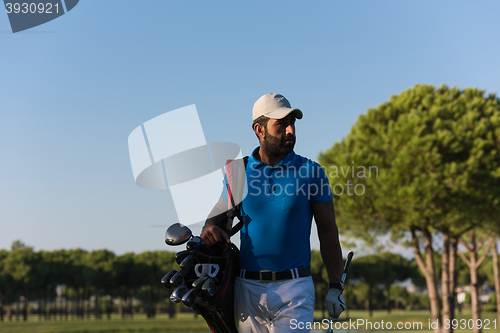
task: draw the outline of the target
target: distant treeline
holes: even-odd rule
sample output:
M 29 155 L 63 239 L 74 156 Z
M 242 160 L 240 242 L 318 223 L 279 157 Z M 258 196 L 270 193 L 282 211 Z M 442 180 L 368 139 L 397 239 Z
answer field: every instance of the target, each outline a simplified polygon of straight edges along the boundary
M 149 318 L 153 318 L 157 312 L 169 312 L 173 316 L 176 311 L 183 309 L 182 304 L 174 305 L 168 300 L 170 292 L 161 286 L 160 280 L 168 271 L 180 268 L 175 261 L 175 252 L 158 251 L 117 255 L 107 250 L 86 251 L 81 249 L 48 251 L 35 251 L 16 240 L 12 245 L 11 251 L 0 250 L 0 319 L 4 320 L 5 315 L 27 318 L 28 314 L 35 314 L 47 320 L 54 319 L 58 316 L 77 318 L 109 316 L 113 313 L 119 313 L 124 317 L 143 312 Z M 414 263 L 396 254 L 384 253 L 376 256 L 357 257 L 352 263 L 345 293 L 350 308 L 386 308 L 406 306 L 416 308 L 428 307 L 426 296 L 413 295 L 394 283 L 411 279 L 418 285 L 425 285 Z M 324 298 L 327 292 L 327 275 L 319 251 L 312 251 L 311 269 L 316 288 L 316 308 L 324 310 Z

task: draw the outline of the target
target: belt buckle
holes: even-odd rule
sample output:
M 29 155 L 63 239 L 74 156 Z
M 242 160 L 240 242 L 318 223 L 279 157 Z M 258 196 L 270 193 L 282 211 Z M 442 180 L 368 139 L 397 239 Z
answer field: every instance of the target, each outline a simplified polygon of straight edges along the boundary
M 262 270 L 264 271 L 259 271 L 259 282 L 269 282 L 276 281 L 276 272 L 268 270 Z M 262 278 L 262 273 L 271 273 L 272 277 L 271 276 L 271 280 L 267 280 Z

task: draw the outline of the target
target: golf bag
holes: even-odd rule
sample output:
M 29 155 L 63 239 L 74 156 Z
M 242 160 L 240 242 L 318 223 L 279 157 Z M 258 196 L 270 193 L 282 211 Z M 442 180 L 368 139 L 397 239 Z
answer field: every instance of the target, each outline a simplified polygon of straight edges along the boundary
M 239 249 L 232 243 L 220 243 L 210 247 L 200 246 L 192 252 L 197 264 L 194 269 L 184 275 L 184 283 L 188 286 L 192 286 L 195 281 L 206 275 L 213 279 L 215 290 L 213 294 L 205 292 L 198 293 L 192 309 L 204 318 L 213 333 L 238 333 L 234 318 L 234 282 L 239 273 Z M 245 173 L 248 157 L 238 160 L 227 160 L 226 165 L 225 181 L 227 185 L 228 197 L 228 210 L 225 216 L 218 224 L 230 237 L 237 233 L 243 225 L 243 220 L 241 214 L 241 203 L 244 197 Z M 239 223 L 233 228 L 232 224 L 235 217 L 239 218 Z
M 234 282 L 235 278 L 239 273 L 239 251 L 235 245 L 231 244 L 224 244 L 225 248 L 219 249 L 211 248 L 215 255 L 207 254 L 200 251 L 195 251 L 194 254 L 197 260 L 206 266 L 218 267 L 219 271 L 213 278 L 215 285 L 215 292 L 212 297 L 204 293 L 197 297 L 195 305 L 193 307 L 194 311 L 202 316 L 213 333 L 238 333 L 234 319 Z M 189 285 L 193 283 L 198 277 L 198 275 L 185 275 L 185 282 Z

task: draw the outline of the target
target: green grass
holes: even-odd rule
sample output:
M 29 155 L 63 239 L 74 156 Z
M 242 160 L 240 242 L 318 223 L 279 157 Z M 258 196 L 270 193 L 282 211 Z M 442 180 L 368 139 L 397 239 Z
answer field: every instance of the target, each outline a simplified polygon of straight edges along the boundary
M 171 319 L 165 314 L 160 314 L 154 319 L 149 320 L 142 314 L 135 315 L 133 319 L 128 318 L 123 321 L 119 315 L 112 316 L 110 320 L 106 318 L 98 320 L 92 319 L 64 320 L 39 321 L 36 316 L 31 316 L 27 322 L 22 321 L 18 322 L 14 318 L 12 322 L 6 321 L 0 324 L 0 333 L 7 333 L 91 333 L 137 333 L 142 332 L 153 333 L 174 332 L 178 333 L 191 332 L 210 332 L 204 320 L 200 315 L 196 319 L 193 313 L 179 313 L 175 318 Z
M 191 332 L 210 332 L 202 316 L 195 317 L 192 313 L 180 313 L 173 319 L 169 319 L 167 314 L 160 314 L 155 319 L 147 320 L 143 314 L 135 315 L 133 319 L 122 320 L 120 316 L 115 315 L 109 320 L 105 318 L 98 320 L 93 319 L 75 320 L 39 321 L 37 316 L 31 316 L 27 322 L 17 322 L 14 317 L 13 322 L 5 321 L 0 324 L 0 333 L 61 333 L 65 332 L 74 333 L 134 333 L 145 332 L 149 333 L 172 332 L 180 333 Z M 390 321 L 394 327 L 399 322 L 422 322 L 422 329 L 412 331 L 420 333 L 434 332 L 428 327 L 430 316 L 429 311 L 409 311 L 395 310 L 390 314 L 385 311 L 373 311 L 373 317 L 369 317 L 367 312 L 359 310 L 350 310 L 348 314 L 352 321 L 363 319 L 371 322 L 375 325 L 383 320 L 385 324 Z M 497 319 L 495 312 L 483 312 L 483 319 L 493 320 Z M 463 311 L 462 315 L 457 313 L 457 319 L 470 320 L 471 316 L 469 311 Z M 483 330 L 483 333 L 499 333 L 498 319 L 496 330 L 491 322 L 489 330 Z M 320 311 L 315 311 L 315 321 L 320 322 L 322 318 Z M 457 329 L 456 333 L 468 333 L 473 331 L 468 329 Z M 345 311 L 341 316 L 340 321 L 348 321 Z M 390 332 L 387 330 L 377 330 L 373 329 L 366 332 Z M 359 328 L 358 332 L 365 332 L 365 326 Z M 323 329 L 316 332 L 324 332 Z M 392 328 L 393 332 L 398 330 Z

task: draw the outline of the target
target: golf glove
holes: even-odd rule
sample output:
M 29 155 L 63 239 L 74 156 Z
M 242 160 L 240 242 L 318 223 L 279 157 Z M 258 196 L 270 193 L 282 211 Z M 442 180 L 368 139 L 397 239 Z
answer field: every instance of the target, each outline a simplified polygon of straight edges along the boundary
M 329 291 L 326 297 L 326 303 L 328 311 L 330 317 L 335 319 L 339 318 L 340 314 L 344 311 L 346 307 L 344 299 L 342 294 L 342 290 L 332 288 L 334 289 L 329 289 Z

